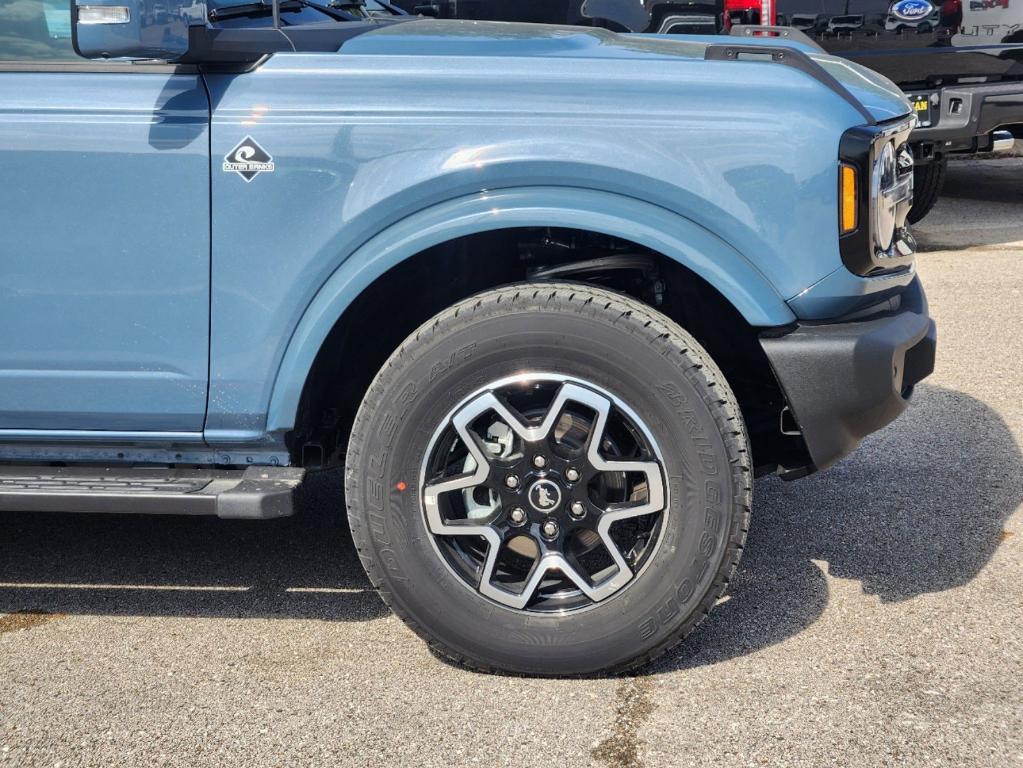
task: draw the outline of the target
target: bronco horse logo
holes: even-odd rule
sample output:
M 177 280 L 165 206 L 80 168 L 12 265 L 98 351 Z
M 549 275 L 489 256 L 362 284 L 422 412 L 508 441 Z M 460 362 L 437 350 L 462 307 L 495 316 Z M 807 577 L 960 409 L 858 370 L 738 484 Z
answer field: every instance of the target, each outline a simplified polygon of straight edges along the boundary
M 529 500 L 531 505 L 539 512 L 547 512 L 557 507 L 561 500 L 561 491 L 555 483 L 549 480 L 542 479 L 535 482 L 529 490 Z
M 538 505 L 548 509 L 556 503 L 548 488 L 543 486 L 538 488 Z

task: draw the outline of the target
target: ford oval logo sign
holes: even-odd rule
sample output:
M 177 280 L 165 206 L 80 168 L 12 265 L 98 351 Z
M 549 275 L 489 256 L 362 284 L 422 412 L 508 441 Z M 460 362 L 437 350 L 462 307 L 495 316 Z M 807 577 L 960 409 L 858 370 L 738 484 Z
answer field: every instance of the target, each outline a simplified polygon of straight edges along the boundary
M 907 21 L 916 21 L 927 17 L 933 12 L 934 7 L 929 0 L 900 0 L 891 6 L 891 13 L 898 18 Z

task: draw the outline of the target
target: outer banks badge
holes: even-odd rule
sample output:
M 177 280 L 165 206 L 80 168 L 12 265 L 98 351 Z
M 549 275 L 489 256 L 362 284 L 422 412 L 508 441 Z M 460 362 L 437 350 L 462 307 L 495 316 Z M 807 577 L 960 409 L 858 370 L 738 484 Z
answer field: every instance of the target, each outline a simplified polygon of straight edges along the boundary
M 251 136 L 247 136 L 225 156 L 222 168 L 223 172 L 236 172 L 248 183 L 259 174 L 265 172 L 272 173 L 274 169 L 273 159 Z

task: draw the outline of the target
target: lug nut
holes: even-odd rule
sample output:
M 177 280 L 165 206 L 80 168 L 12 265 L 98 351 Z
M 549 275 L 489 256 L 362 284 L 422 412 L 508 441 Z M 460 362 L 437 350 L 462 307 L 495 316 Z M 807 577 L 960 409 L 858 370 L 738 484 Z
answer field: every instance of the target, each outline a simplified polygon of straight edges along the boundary
M 542 468 L 546 466 L 547 462 L 546 458 L 542 455 L 536 455 L 533 459 L 533 463 L 534 467 L 538 468 Z
M 567 480 L 571 482 L 575 482 L 579 479 L 580 475 L 578 471 L 574 468 L 570 468 L 566 470 L 565 476 Z
M 554 538 L 558 535 L 559 529 L 557 523 L 553 520 L 548 519 L 541 525 L 541 531 L 546 538 Z
M 510 475 L 506 477 L 505 483 L 507 487 L 512 488 L 516 488 L 519 484 L 519 480 L 517 476 L 513 475 Z
M 524 523 L 527 517 L 525 511 L 520 507 L 516 507 L 511 510 L 509 514 L 510 521 L 515 525 L 520 525 Z
M 584 516 L 586 512 L 585 507 L 582 502 L 577 500 L 578 501 L 573 501 L 570 507 L 570 514 L 576 518 L 580 518 Z

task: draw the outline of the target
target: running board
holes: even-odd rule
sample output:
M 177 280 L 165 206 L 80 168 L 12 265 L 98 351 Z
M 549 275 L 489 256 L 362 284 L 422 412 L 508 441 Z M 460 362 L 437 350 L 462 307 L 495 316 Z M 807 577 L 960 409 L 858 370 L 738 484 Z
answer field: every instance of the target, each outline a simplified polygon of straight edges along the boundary
M 254 467 L 218 470 L 206 469 L 70 467 L 11 466 L 0 467 L 0 511 L 199 515 L 213 515 L 223 518 L 266 519 L 293 515 L 293 494 L 302 481 L 305 470 L 291 467 Z

